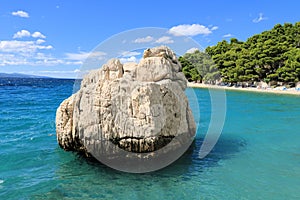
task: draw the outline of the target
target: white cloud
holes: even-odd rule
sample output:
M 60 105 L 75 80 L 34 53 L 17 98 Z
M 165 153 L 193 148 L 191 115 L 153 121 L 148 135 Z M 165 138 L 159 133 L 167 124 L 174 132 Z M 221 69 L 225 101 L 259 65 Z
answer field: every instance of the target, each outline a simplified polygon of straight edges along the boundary
M 169 32 L 171 34 L 175 36 L 190 36 L 203 35 L 207 35 L 212 33 L 212 31 L 207 27 L 203 25 L 197 24 L 193 24 L 191 25 L 187 24 L 183 24 L 181 25 L 175 26 L 170 29 Z
M 72 72 L 77 73 L 81 72 L 81 70 L 80 69 L 76 69 Z
M 45 38 L 47 37 L 40 32 L 35 32 L 32 34 L 27 30 L 23 30 L 19 31 L 13 35 L 14 40 L 16 38 L 30 37 L 30 36 L 34 38 Z
M 20 64 L 18 63 L 23 64 L 24 60 L 25 59 L 20 59 L 16 58 L 14 54 L 0 53 L 0 66 L 11 65 L 18 64 Z
M 155 39 L 151 36 L 147 36 L 143 38 L 138 38 L 133 41 L 135 43 L 148 43 L 154 40 Z
M 78 78 L 82 76 L 78 76 L 81 71 L 79 69 L 69 70 L 52 70 L 48 69 L 50 70 L 46 70 L 30 71 L 19 71 L 18 73 L 28 74 L 40 76 L 47 76 L 59 78 Z
M 129 56 L 131 57 L 121 58 L 120 59 L 121 64 L 122 63 L 131 62 L 136 62 L 139 60 L 134 56 Z
M 82 60 L 89 56 L 92 56 L 92 58 L 103 59 L 106 54 L 102 52 L 84 53 L 86 52 L 75 53 L 71 53 L 67 54 L 67 58 L 59 58 L 52 56 L 49 52 L 53 47 L 50 45 L 44 45 L 45 41 L 42 39 L 38 39 L 35 41 L 20 41 L 16 40 L 6 41 L 0 41 L 0 66 L 18 65 L 29 66 L 44 66 L 67 65 L 80 65 L 83 63 Z
M 66 53 L 66 59 L 73 60 L 82 61 L 86 59 L 88 57 L 89 53 L 86 53 L 82 52 L 80 53 Z
M 29 53 L 36 52 L 37 50 L 46 49 L 50 49 L 54 48 L 50 45 L 41 45 L 39 44 L 35 41 L 21 41 L 13 40 L 11 41 L 0 41 L 0 52 L 10 52 L 14 53 L 18 52 Z
M 40 44 L 45 43 L 45 40 L 41 39 L 39 39 L 35 41 L 37 42 L 35 43 Z
M 199 48 L 194 47 L 189 49 L 185 52 L 188 53 L 194 53 L 196 51 L 200 51 Z
M 88 58 L 95 58 L 99 60 L 105 59 L 104 58 L 106 54 L 105 52 L 81 52 L 79 53 L 66 53 L 66 59 L 71 60 L 79 61 L 83 61 Z
M 121 53 L 121 58 L 119 58 L 120 62 L 124 63 L 131 62 L 138 62 L 139 59 L 135 56 L 140 56 L 141 54 L 140 52 L 134 51 L 125 51 Z
M 57 58 L 48 57 L 50 58 L 44 58 L 46 59 L 36 61 L 32 64 L 30 65 L 42 65 L 51 66 L 61 64 L 65 64 L 64 60 L 60 59 L 55 59 Z
M 172 38 L 168 36 L 163 36 L 159 38 L 155 41 L 155 43 L 162 44 L 169 44 L 174 43 L 174 40 L 170 39 Z
M 57 59 L 48 54 L 47 55 L 42 53 L 23 54 L 9 53 L 0 53 L 0 66 L 15 65 L 38 66 L 37 65 L 49 66 L 52 65 L 64 64 L 64 60 L 60 59 Z
M 267 17 L 265 17 L 264 18 L 263 13 L 259 13 L 259 16 L 251 21 L 255 22 L 253 23 L 258 23 L 264 20 L 267 20 Z
M 142 54 L 139 52 L 133 51 L 129 52 L 131 51 L 125 51 L 121 53 L 121 56 L 126 57 L 137 56 Z
M 40 32 L 34 32 L 31 36 L 35 38 L 45 38 L 47 37 Z
M 230 34 L 226 34 L 222 36 L 225 38 L 232 37 L 233 35 L 229 33 Z
M 29 14 L 27 12 L 19 10 L 19 11 L 12 12 L 11 14 L 14 16 L 18 16 L 24 18 L 28 18 L 29 16 Z
M 211 39 L 205 38 L 205 41 L 208 43 L 212 42 L 211 41 Z
M 53 48 L 51 45 L 41 45 L 42 41 L 23 41 L 13 40 L 9 40 L 7 41 L 0 41 L 0 66 L 13 65 L 29 65 L 33 66 L 38 65 L 54 65 L 63 63 L 63 60 L 54 58 L 51 55 L 42 53 Z
M 26 54 L 6 53 L 0 53 L 0 66 L 14 65 L 33 66 L 46 66 L 65 65 L 80 65 L 83 63 L 80 61 L 72 61 L 58 58 L 54 57 L 50 54 L 38 53 Z
M 209 30 L 213 31 L 218 29 L 220 27 L 216 26 L 214 26 Z
M 30 32 L 26 30 L 22 30 L 20 31 L 19 31 L 13 35 L 13 38 L 16 38 L 29 37 L 31 36 Z

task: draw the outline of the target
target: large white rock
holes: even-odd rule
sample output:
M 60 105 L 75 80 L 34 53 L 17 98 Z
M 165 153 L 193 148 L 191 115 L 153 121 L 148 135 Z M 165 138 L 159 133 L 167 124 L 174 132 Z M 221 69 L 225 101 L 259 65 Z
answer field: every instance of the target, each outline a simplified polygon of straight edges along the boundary
M 57 139 L 59 144 L 63 149 L 68 150 L 82 151 L 88 155 L 100 148 L 106 148 L 98 144 L 102 141 L 108 141 L 116 147 L 131 152 L 153 152 L 165 146 L 174 140 L 170 149 L 176 149 L 182 144 L 190 142 L 194 138 L 196 128 L 192 113 L 189 107 L 189 103 L 184 91 L 187 86 L 187 81 L 181 71 L 181 66 L 175 55 L 169 48 L 164 46 L 145 50 L 143 59 L 138 63 L 131 63 L 121 64 L 118 59 L 112 59 L 100 69 L 92 71 L 83 78 L 80 90 L 67 99 L 63 101 L 57 110 L 56 117 L 56 125 Z

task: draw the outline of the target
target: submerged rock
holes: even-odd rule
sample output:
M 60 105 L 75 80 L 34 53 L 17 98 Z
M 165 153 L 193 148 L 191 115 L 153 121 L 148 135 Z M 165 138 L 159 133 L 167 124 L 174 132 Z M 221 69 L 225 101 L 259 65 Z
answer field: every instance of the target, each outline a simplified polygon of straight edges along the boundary
M 181 70 L 181 65 L 174 53 L 167 47 L 163 46 L 145 50 L 143 57 L 139 63 L 127 63 L 123 64 L 117 59 L 111 59 L 99 69 L 92 71 L 82 79 L 80 90 L 67 99 L 63 101 L 57 110 L 56 117 L 56 130 L 58 143 L 65 150 L 79 151 L 83 152 L 87 155 L 97 156 L 96 154 L 100 152 L 113 155 L 117 149 L 121 149 L 127 152 L 144 153 L 154 152 L 166 146 L 170 146 L 165 151 L 174 150 L 187 143 L 191 143 L 195 134 L 196 127 L 191 110 L 186 96 L 184 92 L 187 86 L 187 81 Z

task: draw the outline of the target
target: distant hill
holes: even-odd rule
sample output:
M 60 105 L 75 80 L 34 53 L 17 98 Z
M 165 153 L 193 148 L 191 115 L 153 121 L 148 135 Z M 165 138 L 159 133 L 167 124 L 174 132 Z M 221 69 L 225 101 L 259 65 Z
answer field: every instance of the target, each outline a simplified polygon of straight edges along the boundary
M 42 76 L 31 75 L 19 73 L 0 73 L 0 78 L 50 78 L 52 77 Z

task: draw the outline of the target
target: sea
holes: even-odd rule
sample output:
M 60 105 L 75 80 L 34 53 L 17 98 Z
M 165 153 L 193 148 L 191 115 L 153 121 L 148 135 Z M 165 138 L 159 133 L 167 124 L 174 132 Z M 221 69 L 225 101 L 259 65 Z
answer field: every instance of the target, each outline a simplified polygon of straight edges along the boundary
M 56 110 L 62 101 L 72 94 L 75 80 L 67 79 L 44 79 L 0 78 L 0 200 L 15 199 L 104 199 L 140 199 L 144 200 L 167 199 L 223 199 L 227 200 L 242 199 L 300 199 L 300 96 L 234 91 L 226 91 L 226 118 L 219 140 L 210 153 L 204 158 L 199 157 L 200 148 L 209 127 L 212 113 L 210 91 L 206 89 L 187 88 L 187 92 L 197 123 L 197 132 L 194 143 L 190 147 L 180 158 L 170 165 L 158 171 L 140 174 L 133 174 L 115 170 L 91 159 L 87 159 L 76 153 L 63 151 L 57 144 L 55 128 L 55 118 Z M 195 93 L 197 98 L 190 98 L 191 93 Z

